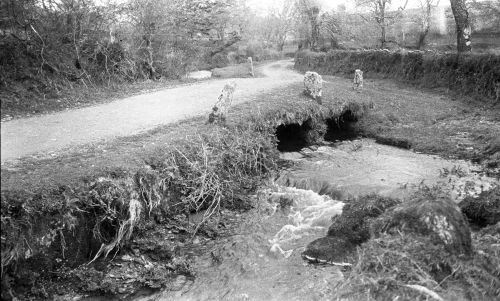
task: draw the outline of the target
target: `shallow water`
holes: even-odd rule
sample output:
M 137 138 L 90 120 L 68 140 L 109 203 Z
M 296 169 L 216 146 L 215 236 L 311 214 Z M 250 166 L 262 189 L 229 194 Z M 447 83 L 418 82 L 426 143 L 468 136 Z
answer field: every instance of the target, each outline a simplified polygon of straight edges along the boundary
M 488 190 L 499 183 L 496 179 L 487 177 L 481 171 L 481 167 L 463 160 L 448 160 L 437 156 L 421 154 L 407 150 L 375 143 L 373 139 L 360 139 L 358 140 L 337 142 L 311 149 L 304 149 L 299 152 L 282 154 L 282 158 L 293 162 L 292 166 L 286 169 L 278 182 L 300 187 L 315 186 L 314 183 L 324 183 L 337 190 L 346 197 L 364 195 L 370 193 L 377 193 L 382 195 L 403 198 L 410 194 L 421 185 L 433 186 L 437 184 L 449 193 L 454 201 L 459 202 L 467 196 L 476 196 L 483 190 Z
M 335 287 L 343 278 L 341 268 L 328 265 L 310 265 L 299 256 L 308 242 L 325 235 L 333 216 L 341 213 L 343 203 L 328 196 L 319 194 L 309 189 L 318 190 L 328 186 L 330 191 L 337 190 L 339 196 L 356 196 L 374 192 L 388 196 L 405 197 L 423 183 L 431 186 L 440 182 L 456 202 L 468 195 L 475 195 L 483 189 L 498 185 L 498 181 L 479 174 L 479 167 L 464 161 L 443 159 L 438 157 L 418 154 L 388 146 L 379 145 L 368 139 L 346 141 L 293 153 L 283 153 L 281 157 L 291 163 L 277 182 L 282 184 L 267 188 L 257 195 L 259 207 L 240 217 L 241 221 L 233 235 L 213 241 L 196 242 L 190 251 L 194 261 L 193 267 L 198 273 L 194 281 L 179 277 L 179 285 L 176 291 L 163 291 L 138 300 L 330 300 L 336 296 Z M 304 189 L 283 186 L 287 183 Z

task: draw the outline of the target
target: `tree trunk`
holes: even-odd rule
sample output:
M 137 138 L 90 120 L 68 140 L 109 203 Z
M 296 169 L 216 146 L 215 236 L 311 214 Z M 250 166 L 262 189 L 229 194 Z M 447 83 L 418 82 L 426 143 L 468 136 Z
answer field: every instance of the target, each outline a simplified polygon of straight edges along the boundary
M 428 28 L 424 30 L 424 31 L 419 34 L 419 37 L 416 48 L 420 50 L 421 49 L 425 46 L 425 43 L 426 37 L 429 31 L 429 28 Z
M 284 47 L 284 41 L 279 41 L 277 46 L 277 50 L 280 52 L 282 52 Z
M 430 23 L 432 8 L 432 0 L 427 0 L 426 6 L 425 9 L 425 14 L 422 19 L 421 28 L 421 32 L 420 32 L 418 41 L 417 45 L 417 49 L 421 49 L 425 46 L 426 38 L 427 35 L 430 30 Z
M 313 6 L 310 10 L 309 15 L 310 19 L 311 31 L 311 50 L 316 51 L 318 50 L 319 46 L 320 29 L 319 22 L 319 7 Z
M 382 24 L 381 27 L 381 48 L 385 48 L 386 42 L 386 28 L 385 24 Z
M 465 0 L 450 0 L 451 4 L 452 11 L 455 19 L 456 24 L 457 40 L 457 50 L 460 54 L 460 52 L 470 52 L 472 49 L 471 44 L 471 24 L 465 2 Z
M 385 7 L 386 3 L 385 1 L 381 1 L 378 5 L 379 5 L 380 14 L 379 19 L 379 24 L 381 28 L 381 48 L 385 48 L 386 44 L 386 31 L 387 27 L 385 13 Z

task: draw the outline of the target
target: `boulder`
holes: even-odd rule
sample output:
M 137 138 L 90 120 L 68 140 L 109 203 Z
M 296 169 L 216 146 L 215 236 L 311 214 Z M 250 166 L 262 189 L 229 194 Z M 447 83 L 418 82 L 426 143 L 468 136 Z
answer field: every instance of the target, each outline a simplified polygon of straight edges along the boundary
M 317 262 L 329 262 L 354 260 L 353 254 L 355 247 L 373 238 L 378 237 L 382 234 L 397 235 L 411 235 L 429 238 L 438 248 L 442 247 L 452 254 L 468 256 L 472 254 L 471 232 L 468 224 L 458 206 L 448 198 L 424 194 L 406 202 L 375 196 L 366 196 L 349 202 L 344 206 L 342 214 L 333 218 L 333 222 L 328 231 L 327 236 L 316 240 L 308 244 L 302 255 L 305 260 Z
M 305 73 L 304 78 L 304 94 L 312 98 L 320 104 L 322 103 L 321 96 L 322 98 L 322 82 L 323 84 L 322 78 L 318 73 L 309 71 Z
M 401 201 L 394 199 L 381 197 L 376 195 L 369 195 L 346 202 L 341 215 L 333 217 L 331 226 L 330 226 L 326 237 L 320 238 L 308 244 L 302 255 L 304 259 L 314 262 L 325 262 L 337 264 L 340 262 L 345 263 L 353 260 L 352 254 L 355 250 L 356 246 L 366 241 L 370 238 L 370 221 L 384 213 L 387 209 L 397 205 Z
M 225 123 L 227 115 L 227 112 L 232 103 L 233 98 L 236 87 L 236 82 L 232 81 L 224 86 L 220 94 L 216 103 L 212 109 L 212 111 L 209 116 L 209 123 Z
M 421 197 L 405 202 L 389 210 L 378 218 L 371 222 L 370 231 L 372 237 L 376 237 L 382 233 L 397 234 L 411 233 L 430 237 L 432 242 L 438 245 L 442 245 L 446 250 L 453 254 L 460 255 L 470 255 L 472 252 L 471 234 L 469 226 L 459 207 L 447 197 L 440 197 L 432 198 Z
M 340 237 L 327 236 L 315 240 L 309 244 L 301 256 L 306 260 L 317 263 L 326 263 L 341 266 L 351 266 L 354 259 L 352 256 L 357 246 L 351 242 L 346 238 Z
M 202 71 L 197 71 L 188 73 L 186 76 L 187 78 L 194 79 L 204 79 L 211 78 L 212 76 L 212 72 L 207 70 L 200 70 Z

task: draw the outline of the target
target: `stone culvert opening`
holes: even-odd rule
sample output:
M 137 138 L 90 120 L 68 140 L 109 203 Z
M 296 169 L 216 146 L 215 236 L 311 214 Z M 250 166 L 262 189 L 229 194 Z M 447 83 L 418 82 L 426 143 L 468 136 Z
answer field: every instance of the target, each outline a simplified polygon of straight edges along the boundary
M 358 120 L 358 118 L 351 110 L 347 110 L 340 116 L 336 118 L 330 118 L 326 120 L 327 130 L 323 138 L 327 141 L 339 141 L 356 139 L 359 135 L 355 128 L 355 124 Z
M 277 148 L 281 152 L 291 152 L 298 151 L 309 144 L 308 135 L 312 128 L 309 121 L 307 121 L 301 124 L 298 123 L 284 124 L 279 125 L 276 130 L 276 135 L 278 142 Z

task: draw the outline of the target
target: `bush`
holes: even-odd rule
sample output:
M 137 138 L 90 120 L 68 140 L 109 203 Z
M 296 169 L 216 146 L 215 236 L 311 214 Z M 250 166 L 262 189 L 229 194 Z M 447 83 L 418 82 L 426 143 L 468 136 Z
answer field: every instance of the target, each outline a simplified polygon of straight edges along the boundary
M 243 58 L 245 61 L 248 57 L 252 57 L 254 61 L 272 60 L 283 59 L 283 53 L 271 48 L 265 48 L 262 44 L 256 43 L 248 43 L 250 44 L 240 46 L 237 52 L 238 56 Z
M 176 79 L 180 78 L 187 73 L 187 67 L 188 69 L 187 63 L 188 59 L 183 51 L 172 51 L 164 56 L 163 60 L 156 63 L 158 67 L 156 71 L 167 78 Z
M 229 65 L 229 60 L 226 54 L 224 53 L 218 53 L 214 55 L 213 55 L 211 59 L 211 66 L 217 68 L 221 68 L 226 66 Z
M 324 74 L 341 74 L 349 77 L 353 75 L 355 69 L 360 69 L 365 72 L 365 76 L 371 74 L 378 74 L 389 77 L 404 80 L 425 87 L 444 87 L 463 94 L 481 96 L 494 99 L 496 95 L 495 84 L 500 80 L 500 56 L 489 54 L 440 54 L 432 52 L 416 51 L 401 51 L 391 52 L 387 50 L 366 50 L 362 51 L 331 51 L 327 53 L 317 53 L 306 51 L 296 53 L 295 60 L 295 68 L 302 71 L 312 70 Z

